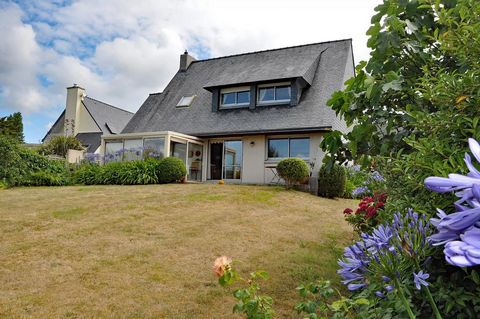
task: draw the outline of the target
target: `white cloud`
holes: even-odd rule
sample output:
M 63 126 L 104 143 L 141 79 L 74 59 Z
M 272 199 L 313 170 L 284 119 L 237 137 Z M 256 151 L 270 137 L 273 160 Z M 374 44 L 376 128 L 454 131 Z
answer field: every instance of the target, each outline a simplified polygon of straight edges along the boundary
M 31 26 L 23 24 L 20 19 L 22 14 L 21 10 L 17 6 L 13 5 L 0 11 L 0 54 L 0 86 L 1 90 L 0 102 L 7 108 L 16 109 L 29 112 L 39 110 L 42 104 L 45 100 L 41 92 L 40 84 L 37 79 L 38 71 L 38 67 L 41 62 L 41 49 L 35 40 L 35 34 Z
M 136 110 L 150 92 L 161 91 L 178 68 L 179 56 L 186 47 L 193 54 L 207 53 L 216 56 L 344 38 L 353 38 L 356 60 L 368 58 L 365 35 L 374 7 L 380 0 L 288 0 L 244 0 L 240 1 L 222 0 L 184 0 L 180 1 L 154 0 L 135 1 L 125 0 L 78 0 L 64 7 L 57 5 L 55 1 L 34 1 L 21 5 L 24 12 L 16 5 L 0 6 L 0 107 L 30 113 L 48 110 L 56 117 L 65 100 L 65 87 L 77 83 L 85 87 L 88 95 L 112 104 Z M 45 79 L 50 84 L 44 87 L 38 77 Z

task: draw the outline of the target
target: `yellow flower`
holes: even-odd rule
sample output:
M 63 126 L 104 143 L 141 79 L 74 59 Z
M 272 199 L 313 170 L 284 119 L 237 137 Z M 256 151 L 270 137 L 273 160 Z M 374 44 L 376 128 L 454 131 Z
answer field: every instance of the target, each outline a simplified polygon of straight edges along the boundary
M 213 269 L 216 275 L 216 276 L 221 277 L 224 273 L 226 270 L 230 269 L 231 265 L 232 259 L 226 256 L 221 256 L 216 259 L 214 263 Z

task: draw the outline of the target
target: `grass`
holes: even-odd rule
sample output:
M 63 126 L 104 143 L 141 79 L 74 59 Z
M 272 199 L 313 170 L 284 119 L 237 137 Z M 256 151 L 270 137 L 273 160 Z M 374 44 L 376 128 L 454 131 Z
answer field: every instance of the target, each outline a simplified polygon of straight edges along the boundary
M 170 185 L 14 188 L 0 191 L 0 318 L 233 318 L 231 290 L 219 287 L 212 271 L 212 263 L 217 256 L 226 255 L 234 258 L 237 269 L 245 274 L 260 269 L 268 271 L 271 278 L 262 284 L 262 292 L 272 296 L 279 318 L 296 318 L 292 308 L 299 299 L 295 290 L 299 283 L 324 278 L 338 283 L 336 260 L 345 244 L 351 240 L 352 234 L 341 213 L 344 207 L 353 206 L 355 201 L 325 199 L 276 187 L 200 184 L 174 184 Z

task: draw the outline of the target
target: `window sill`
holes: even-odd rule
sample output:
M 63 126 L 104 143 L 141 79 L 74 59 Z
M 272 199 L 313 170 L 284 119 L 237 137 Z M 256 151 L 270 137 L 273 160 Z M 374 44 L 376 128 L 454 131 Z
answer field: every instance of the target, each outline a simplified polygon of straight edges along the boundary
M 291 101 L 289 100 L 287 101 L 282 101 L 264 102 L 257 102 L 256 106 L 279 106 L 290 105 L 291 103 Z
M 264 164 L 267 165 L 277 164 L 281 161 L 285 159 L 292 158 L 297 158 L 299 157 L 285 157 L 283 158 L 270 158 L 264 161 Z M 308 163 L 310 160 L 310 158 L 300 158 L 301 159 Z
M 219 110 L 229 110 L 236 109 L 249 108 L 250 104 L 237 104 L 239 105 L 225 106 L 221 105 L 219 106 Z

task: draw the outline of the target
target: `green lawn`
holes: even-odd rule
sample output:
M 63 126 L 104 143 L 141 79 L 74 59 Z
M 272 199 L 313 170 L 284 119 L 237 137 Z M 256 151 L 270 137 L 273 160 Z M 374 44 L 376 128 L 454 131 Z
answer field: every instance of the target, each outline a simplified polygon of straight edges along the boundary
M 19 188 L 0 191 L 0 318 L 232 318 L 233 299 L 230 290 L 225 290 L 218 285 L 212 271 L 213 260 L 220 255 L 231 256 L 236 262 L 236 267 L 243 273 L 258 269 L 266 270 L 272 277 L 262 285 L 263 292 L 272 296 L 280 318 L 297 317 L 291 308 L 298 299 L 295 288 L 299 283 L 324 278 L 338 282 L 336 259 L 353 236 L 350 227 L 343 221 L 342 208 L 354 205 L 356 201 L 324 199 L 300 192 L 286 191 L 278 187 L 201 184 L 174 184 L 139 186 L 94 186 Z

